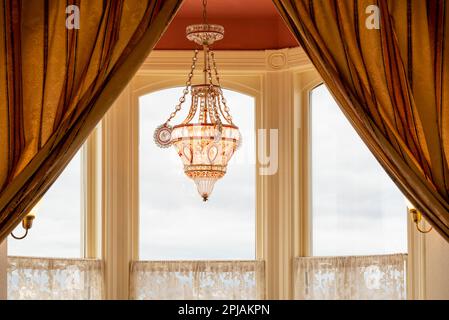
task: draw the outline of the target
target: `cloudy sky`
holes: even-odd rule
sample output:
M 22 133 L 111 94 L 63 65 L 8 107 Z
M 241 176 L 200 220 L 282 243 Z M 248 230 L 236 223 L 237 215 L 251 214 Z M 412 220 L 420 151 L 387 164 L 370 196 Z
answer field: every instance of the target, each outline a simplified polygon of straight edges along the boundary
M 230 162 L 226 176 L 217 182 L 208 202 L 204 203 L 198 194 L 194 182 L 184 175 L 181 162 L 174 149 L 159 149 L 153 143 L 153 130 L 165 120 L 180 97 L 181 89 L 175 88 L 152 93 L 140 99 L 140 140 L 139 144 L 140 196 L 140 259 L 145 260 L 205 259 L 255 259 L 255 157 L 254 100 L 250 97 L 230 91 L 225 92 L 233 116 L 243 135 L 243 145 Z M 406 252 L 406 216 L 404 198 L 355 133 L 324 86 L 320 86 L 312 92 L 312 122 L 313 150 L 312 154 L 313 198 L 313 255 L 350 255 Z M 80 257 L 80 210 L 81 186 L 80 171 L 81 163 L 79 153 L 42 200 L 37 217 L 28 237 L 21 241 L 9 239 L 8 248 L 10 255 Z M 175 120 L 182 121 L 188 106 L 187 102 L 184 110 Z M 19 226 L 15 232 L 20 235 L 22 230 Z
M 81 157 L 79 151 L 55 183 L 52 186 L 38 204 L 36 217 L 27 237 L 22 240 L 16 240 L 11 237 L 8 238 L 8 255 L 28 256 L 49 257 L 81 257 L 81 238 L 80 220 L 81 204 Z M 24 233 L 20 224 L 14 231 L 15 235 L 20 236 Z
M 404 197 L 380 166 L 346 119 L 324 85 L 321 85 L 312 91 L 312 149 L 313 247 L 313 255 L 348 255 L 394 253 L 407 252 L 407 235 L 406 210 Z

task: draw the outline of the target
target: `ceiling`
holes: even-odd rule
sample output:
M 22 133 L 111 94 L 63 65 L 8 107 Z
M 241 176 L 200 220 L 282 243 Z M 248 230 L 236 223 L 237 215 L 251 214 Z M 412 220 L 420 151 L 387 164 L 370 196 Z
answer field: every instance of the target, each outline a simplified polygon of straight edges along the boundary
M 225 30 L 225 35 L 224 39 L 214 44 L 212 49 L 223 50 L 253 50 L 276 49 L 291 47 L 297 47 L 298 43 L 285 24 L 271 0 L 208 0 L 207 8 L 208 16 L 208 22 L 212 24 L 220 24 L 224 26 Z M 187 25 L 202 23 L 202 0 L 185 0 L 175 17 L 162 37 L 156 46 L 156 49 L 165 50 L 188 50 L 197 48 L 196 44 L 187 40 L 185 36 L 185 29 Z

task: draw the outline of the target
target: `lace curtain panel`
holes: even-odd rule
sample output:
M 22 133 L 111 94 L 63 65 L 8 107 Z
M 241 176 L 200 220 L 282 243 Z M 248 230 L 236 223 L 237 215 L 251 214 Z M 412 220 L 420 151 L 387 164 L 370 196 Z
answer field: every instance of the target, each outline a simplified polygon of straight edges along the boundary
M 38 300 L 95 300 L 102 299 L 103 286 L 102 275 L 102 264 L 101 260 L 86 259 L 60 259 L 46 258 L 14 257 L 10 256 L 8 259 L 8 300 L 14 300 L 27 299 Z
M 228 299 L 263 299 L 265 290 L 265 273 L 263 261 L 137 261 L 132 263 L 131 268 L 130 294 L 132 299 L 144 300 L 159 299 L 174 299 L 205 300 Z
M 306 300 L 397 300 L 406 299 L 406 266 L 407 254 L 395 254 L 393 255 L 359 256 L 341 257 L 300 257 L 295 259 L 295 299 Z

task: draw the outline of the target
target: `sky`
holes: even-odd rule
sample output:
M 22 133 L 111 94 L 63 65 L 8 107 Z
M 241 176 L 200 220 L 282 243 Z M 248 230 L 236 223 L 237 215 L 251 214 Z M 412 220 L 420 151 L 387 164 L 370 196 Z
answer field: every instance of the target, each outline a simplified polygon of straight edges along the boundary
M 341 255 L 361 255 L 399 253 L 407 253 L 407 214 L 405 202 L 405 198 L 361 140 L 343 114 L 325 86 L 321 85 L 311 92 L 312 122 L 312 209 L 313 213 L 312 222 L 313 228 L 312 232 L 313 254 L 318 256 Z
M 174 88 L 155 92 L 140 98 L 139 148 L 140 200 L 139 256 L 141 260 L 188 260 L 192 259 L 227 260 L 246 260 L 255 259 L 255 190 L 255 107 L 253 98 L 236 92 L 224 90 L 235 122 L 240 128 L 243 138 L 243 144 L 229 163 L 226 176 L 217 182 L 208 202 L 203 202 L 196 189 L 195 183 L 184 175 L 181 161 L 173 148 L 159 149 L 153 142 L 153 130 L 165 121 L 179 99 L 182 88 Z M 311 92 L 312 105 L 312 208 L 313 254 L 318 256 L 337 255 L 362 255 L 406 252 L 407 235 L 405 199 L 365 146 L 343 115 L 323 84 Z M 41 201 L 33 227 L 26 239 L 19 241 L 8 237 L 8 255 L 42 256 L 47 257 L 81 257 L 80 225 L 81 197 L 81 158 L 79 152 Z M 189 107 L 187 98 L 182 112 L 174 120 L 175 124 L 183 120 Z M 14 232 L 20 236 L 23 231 L 20 225 Z
M 75 258 L 81 256 L 81 163 L 81 151 L 78 151 L 67 167 L 39 202 L 36 209 L 37 213 L 32 226 L 26 238 L 22 240 L 18 240 L 8 237 L 8 255 L 47 257 L 66 257 Z M 20 223 L 13 232 L 17 236 L 21 236 L 24 231 Z

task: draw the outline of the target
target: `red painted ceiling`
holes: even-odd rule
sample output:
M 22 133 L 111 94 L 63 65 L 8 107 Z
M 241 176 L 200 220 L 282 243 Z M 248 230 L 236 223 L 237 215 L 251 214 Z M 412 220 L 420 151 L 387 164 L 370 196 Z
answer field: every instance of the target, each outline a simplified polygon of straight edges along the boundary
M 208 0 L 207 8 L 208 16 L 208 22 L 212 24 L 220 24 L 224 26 L 225 30 L 225 35 L 224 39 L 214 44 L 212 49 L 223 50 L 253 50 L 276 49 L 299 46 L 297 42 L 285 24 L 271 0 Z M 193 49 L 198 47 L 195 43 L 188 41 L 185 36 L 185 27 L 191 24 L 202 23 L 202 0 L 185 0 L 175 17 L 156 46 L 156 49 L 165 50 L 174 50 Z

